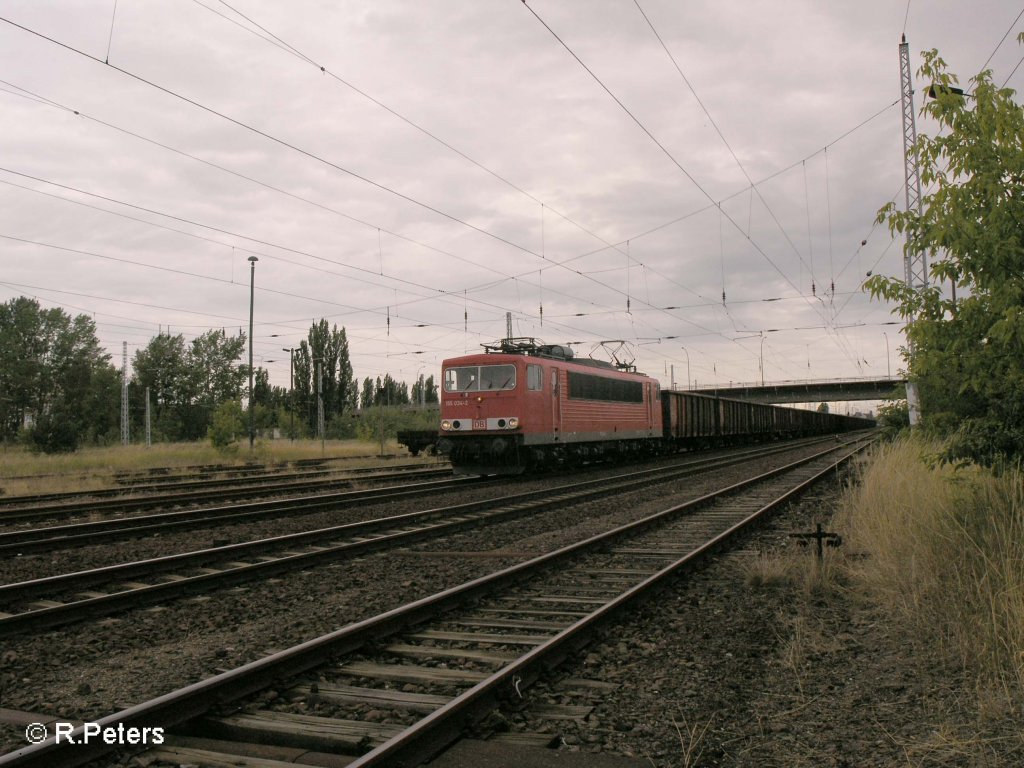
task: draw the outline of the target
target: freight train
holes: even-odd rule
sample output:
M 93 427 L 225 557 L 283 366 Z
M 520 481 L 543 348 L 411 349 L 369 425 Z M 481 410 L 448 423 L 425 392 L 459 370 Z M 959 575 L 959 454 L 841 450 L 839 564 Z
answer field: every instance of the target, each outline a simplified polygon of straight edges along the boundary
M 484 347 L 484 352 L 446 360 L 442 363 L 441 422 L 436 451 L 449 458 L 457 474 L 517 474 L 530 469 L 614 459 L 627 459 L 736 443 L 844 432 L 874 426 L 870 420 L 814 411 L 799 410 L 685 392 L 662 390 L 657 379 L 602 361 L 575 357 L 568 346 L 546 345 L 531 338 L 509 338 Z

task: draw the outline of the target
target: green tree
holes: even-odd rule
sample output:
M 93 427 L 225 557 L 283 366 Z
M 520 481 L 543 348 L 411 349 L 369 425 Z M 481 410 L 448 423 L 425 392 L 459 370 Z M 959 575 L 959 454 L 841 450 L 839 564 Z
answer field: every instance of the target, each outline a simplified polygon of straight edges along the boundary
M 37 301 L 22 296 L 0 305 L 0 439 L 11 440 L 28 418 L 35 424 L 33 444 L 42 450 L 72 450 L 85 439 L 98 439 L 108 434 L 112 412 L 110 406 L 102 407 L 117 377 L 96 336 L 95 324 L 88 316 L 80 315 L 72 318 L 59 308 L 43 309 Z
M 907 401 L 903 400 L 887 401 L 880 404 L 878 408 L 877 425 L 890 437 L 894 436 L 909 426 L 909 409 Z
M 253 403 L 267 407 L 272 407 L 276 389 L 281 389 L 278 387 L 271 387 L 269 380 L 269 372 L 265 369 L 261 367 L 254 370 L 253 399 Z
M 91 377 L 88 391 L 81 405 L 86 416 L 83 442 L 95 444 L 111 444 L 120 440 L 121 399 L 122 373 L 106 362 L 95 367 Z
M 166 440 L 196 440 L 207 435 L 215 410 L 226 402 L 240 402 L 248 374 L 248 368 L 239 362 L 245 347 L 245 335 L 229 336 L 222 330 L 208 330 L 186 345 L 183 335 L 160 334 L 150 340 L 147 346 L 137 351 L 133 359 L 134 381 L 139 392 L 149 388 L 154 409 L 153 420 L 156 434 Z
M 186 364 L 191 374 L 191 380 L 187 382 L 186 391 L 191 402 L 211 410 L 230 400 L 241 400 L 243 390 L 247 384 L 248 366 L 238 364 L 246 347 L 245 335 L 228 336 L 224 330 L 210 330 L 195 338 L 190 344 L 186 358 Z
M 372 404 L 388 406 L 406 405 L 410 403 L 409 393 L 407 385 L 392 378 L 389 374 L 385 374 L 383 380 L 378 376 L 373 394 Z
M 360 388 L 358 380 L 353 377 L 350 382 L 347 393 L 347 400 L 344 412 L 353 417 L 355 413 L 360 407 Z
M 364 410 L 372 407 L 375 401 L 375 389 L 373 380 L 369 377 L 365 377 L 363 381 L 361 390 L 360 401 L 360 408 Z
M 317 391 L 323 401 L 325 422 L 329 422 L 336 416 L 340 416 L 350 409 L 355 400 L 355 394 L 351 389 L 354 383 L 345 328 L 331 327 L 324 318 L 311 326 L 307 340 L 302 341 L 294 353 L 295 404 L 296 412 L 304 415 L 311 431 L 315 433 L 318 413 Z
M 909 376 L 919 385 L 924 426 L 957 433 L 946 458 L 954 460 L 969 459 L 991 466 L 1024 454 L 1024 112 L 1014 101 L 1014 91 L 994 86 L 988 69 L 971 79 L 968 98 L 955 93 L 957 78 L 949 72 L 935 50 L 923 53 L 922 79 L 935 84 L 935 98 L 927 101 L 922 110 L 940 125 L 937 136 L 920 135 L 916 144 L 923 187 L 935 189 L 923 198 L 923 212 L 897 210 L 891 203 L 879 212 L 879 221 L 887 221 L 892 231 L 908 235 L 908 248 L 928 254 L 933 285 L 917 292 L 897 278 L 873 277 L 866 282 L 873 296 L 896 302 L 896 311 L 907 321 L 906 333 L 913 351 L 907 358 Z M 955 286 L 956 298 L 945 298 L 939 287 L 945 282 Z
M 168 440 L 184 439 L 186 411 L 192 399 L 194 376 L 189 368 L 184 337 L 180 334 L 174 336 L 161 333 L 151 339 L 149 343 L 134 354 L 132 365 L 134 379 L 140 391 L 149 390 L 153 411 L 152 416 L 155 435 Z
M 413 405 L 429 405 L 438 403 L 438 388 L 434 383 L 433 375 L 425 378 L 421 373 L 417 380 L 413 385 L 410 392 L 410 398 Z
M 221 450 L 228 451 L 236 447 L 240 436 L 247 434 L 247 428 L 244 422 L 243 413 L 240 402 L 232 400 L 226 400 L 215 410 L 207 434 L 213 446 Z

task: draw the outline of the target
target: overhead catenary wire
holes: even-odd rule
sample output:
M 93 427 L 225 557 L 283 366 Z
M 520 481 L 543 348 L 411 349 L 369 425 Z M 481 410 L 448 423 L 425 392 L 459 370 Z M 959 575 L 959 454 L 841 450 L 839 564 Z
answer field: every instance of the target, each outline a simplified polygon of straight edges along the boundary
M 1 21 L 84 58 L 107 67 L 123 75 L 225 121 L 353 178 L 439 216 L 527 254 L 542 258 L 539 254 L 496 233 L 475 225 L 447 212 L 334 162 L 237 118 L 231 116 L 167 87 L 124 68 L 104 62 L 89 53 L 4 17 L 0 17 Z
M 633 121 L 654 143 L 662 152 L 694 185 L 713 205 L 717 205 L 716 201 L 707 191 L 673 155 L 664 146 L 654 135 L 585 63 L 526 1 L 522 0 L 523 4 L 537 20 L 577 62 L 591 77 Z M 722 210 L 723 214 L 738 231 L 742 233 L 759 254 L 800 294 L 800 290 L 767 253 L 747 234 L 739 226 L 734 219 Z
M 1 171 L 77 193 L 203 228 L 279 250 L 292 253 L 363 273 L 372 278 L 378 274 L 372 270 L 319 256 L 306 250 L 296 249 L 280 243 L 276 243 L 205 223 L 142 206 L 26 174 L 0 166 Z M 13 185 L 28 191 L 53 197 L 64 202 L 85 206 L 109 214 L 129 219 L 149 226 L 153 226 L 227 247 L 228 244 L 179 229 L 129 216 L 125 214 L 90 205 L 83 202 L 61 197 L 19 185 Z M 427 294 L 401 303 L 409 304 L 453 295 L 456 291 L 432 287 L 401 278 L 391 278 L 409 287 L 423 289 Z M 472 297 L 474 303 L 491 308 L 503 314 L 507 311 L 506 307 Z M 312 266 L 289 260 L 277 255 L 275 259 L 308 269 L 317 269 Z M 373 313 L 382 313 L 385 307 L 377 307 L 352 310 Z M 245 252 L 269 257 L 266 252 L 241 249 Z M 346 277 L 377 285 L 373 279 Z M 474 289 L 462 289 L 467 301 Z M 312 297 L 299 297 L 314 301 L 321 301 Z M 4 183 L 11 184 L 11 182 L 0 180 Z
M 266 36 L 260 35 L 247 28 L 251 33 L 293 55 L 382 109 L 409 126 L 465 160 L 517 192 L 538 204 L 545 205 L 542 200 L 496 171 L 489 167 L 400 112 L 309 57 L 297 48 L 249 17 L 243 14 L 223 0 L 217 1 L 266 34 Z M 567 215 L 547 205 L 552 213 L 581 231 L 613 248 L 617 247 Z M 198 0 L 192 1 L 216 14 L 216 11 Z M 218 13 L 222 17 L 234 23 L 230 18 Z
M 643 264 L 639 255 L 637 254 L 640 252 L 634 249 L 635 253 L 632 253 L 627 260 L 627 280 L 629 279 L 631 266 L 634 261 L 643 268 L 645 277 L 646 278 L 648 271 L 656 273 L 655 267 L 649 267 Z M 553 265 L 545 264 L 538 270 L 538 273 L 542 273 L 551 269 L 554 268 Z M 380 259 L 381 253 L 381 249 L 380 245 L 381 235 L 380 228 L 378 227 L 378 256 Z M 550 258 L 551 254 L 547 253 L 547 249 L 542 247 L 541 252 L 542 256 Z M 630 285 L 627 291 L 627 299 L 629 298 L 628 294 L 632 294 L 635 287 L 634 285 Z M 554 319 L 555 313 L 554 311 L 549 311 L 549 319 Z M 547 309 L 554 310 L 555 308 L 554 304 L 558 304 L 560 302 L 555 302 Z M 376 270 L 380 274 L 384 274 L 383 265 L 382 265 L 380 270 Z M 554 289 L 557 284 L 556 282 L 552 281 L 552 289 Z M 719 217 L 719 224 L 721 229 L 722 224 L 721 215 Z M 753 187 L 747 187 L 750 190 L 751 196 L 753 195 Z M 649 311 L 645 309 L 648 317 L 652 316 Z M 633 307 L 634 311 L 641 309 L 640 307 Z M 518 289 L 518 282 L 516 279 L 515 284 Z M 629 238 L 625 238 L 624 242 L 628 242 Z M 669 302 L 662 301 L 659 303 L 664 304 Z M 516 276 L 511 276 L 514 281 Z M 391 261 L 389 257 L 389 266 Z M 583 271 L 587 271 L 585 268 Z M 670 333 L 673 331 L 667 331 Z M 619 246 L 621 249 L 621 244 Z
M 752 194 L 756 194 L 759 200 L 766 210 L 780 232 L 787 241 L 799 259 L 803 261 L 801 254 L 781 223 L 774 211 L 755 184 L 711 113 L 682 69 L 638 0 L 634 0 L 635 5 L 683 81 L 707 118 L 739 169 L 750 185 Z M 745 234 L 750 239 L 750 224 L 748 218 L 748 226 Z M 813 257 L 811 270 L 813 282 Z M 721 201 L 716 204 L 721 206 Z
M 220 112 L 121 68 L 108 65 L 114 70 L 201 109 L 311 158 L 382 189 L 439 214 L 455 222 L 462 223 L 471 229 L 480 232 L 531 255 L 543 258 L 539 254 L 500 236 L 478 227 L 403 194 L 346 169 L 259 129 L 225 115 Z M 93 61 L 99 61 L 95 57 L 0 16 L 0 20 Z M 622 290 L 597 280 L 573 269 L 573 272 L 606 288 L 621 294 Z M 505 279 L 511 279 L 506 274 Z
M 1009 26 L 1006 31 L 987 58 L 979 71 L 984 71 L 996 53 L 1003 44 L 1016 25 L 1024 15 L 1024 7 L 1023 7 L 1014 20 Z
M 495 171 L 471 157 L 451 144 L 368 93 L 327 69 L 266 28 L 240 12 L 223 0 L 217 0 L 266 34 L 257 36 L 298 57 L 303 61 L 346 86 L 356 93 L 380 107 L 395 117 L 479 168 L 516 191 L 539 204 L 542 209 L 542 241 L 541 256 L 544 261 L 549 261 L 544 246 L 544 209 L 549 209 L 563 220 L 571 224 L 590 236 L 604 243 L 606 247 L 619 250 L 622 243 L 611 243 L 563 213 L 549 207 L 541 200 Z M 210 11 L 217 12 L 197 0 L 193 1 Z M 665 279 L 671 279 L 653 269 L 654 273 Z M 556 262 L 553 266 L 561 266 L 564 262 Z M 687 290 L 692 291 L 688 286 L 681 286 Z M 577 272 L 581 276 L 586 277 L 587 275 Z
M 650 139 L 662 152 L 710 202 L 715 203 L 714 198 L 637 117 L 555 31 L 526 1 L 522 0 L 522 4 L 571 56 Z M 794 288 L 799 295 L 800 290 L 760 245 L 748 235 L 744 236 L 762 258 L 770 264 L 780 276 Z M 732 225 L 742 234 L 743 230 L 729 214 L 723 211 L 723 213 Z M 820 314 L 819 310 L 808 300 L 807 305 Z M 855 357 L 851 355 L 850 360 L 856 363 Z
M 848 134 L 853 131 L 851 131 L 846 134 L 843 135 L 845 136 L 841 136 L 840 139 L 836 139 L 839 140 L 846 136 L 845 135 L 849 135 Z M 373 226 L 374 225 L 367 223 L 369 222 L 363 222 L 361 223 L 365 223 L 369 226 Z M 401 234 L 394 233 L 396 234 L 396 237 L 403 237 L 399 235 Z M 651 270 L 655 272 L 653 273 L 659 273 L 655 270 Z M 452 254 L 445 254 L 448 255 L 454 255 Z M 663 276 L 665 275 L 661 275 L 659 274 L 659 276 Z M 421 243 L 420 245 L 425 245 Z M 203 162 L 207 162 L 205 161 L 200 161 Z M 85 54 L 83 55 L 87 55 L 89 54 Z M 865 123 L 868 121 L 864 121 Z M 870 120 L 871 118 L 867 119 Z M 344 215 L 346 214 L 341 214 Z M 159 87 L 158 85 L 157 87 Z M 855 130 L 854 128 L 853 130 Z M 173 149 L 172 151 L 174 151 Z M 228 172 L 230 172 L 229 170 Z M 428 245 L 427 247 L 429 247 Z M 436 248 L 435 250 L 437 250 Z M 607 287 L 606 285 L 605 287 Z
M 116 261 L 141 267 L 157 269 L 176 273 L 188 276 L 190 278 L 211 281 L 217 283 L 225 283 L 230 285 L 234 285 L 233 280 L 229 281 L 212 276 L 184 270 L 158 266 L 120 257 L 111 256 L 107 254 L 100 254 L 92 251 L 88 251 L 43 242 L 17 238 L 0 234 L 0 238 L 4 238 L 16 242 L 22 242 L 28 245 L 35 245 L 41 247 L 50 248 L 71 253 L 76 253 L 102 259 Z M 258 290 L 262 292 L 272 293 L 322 303 L 327 303 L 334 304 L 346 310 L 348 314 L 358 312 L 379 313 L 384 314 L 389 327 L 390 312 L 390 304 L 383 307 L 356 307 L 317 297 L 312 297 L 265 288 L 261 286 Z M 269 247 L 299 253 L 306 255 L 312 256 L 312 254 L 301 252 L 279 244 L 275 244 L 264 241 L 257 241 L 240 233 L 214 227 L 207 227 L 218 231 L 230 234 L 234 237 L 245 239 L 253 240 Z M 487 306 L 496 310 L 496 317 L 499 312 L 505 313 L 505 307 L 486 302 L 474 298 L 470 299 L 469 292 L 463 291 L 464 302 L 472 301 L 483 306 Z M 208 225 L 171 216 L 152 209 L 143 209 L 149 212 L 167 216 L 205 227 L 209 226 Z M 468 303 L 464 312 L 464 331 L 469 332 L 468 325 L 469 321 L 468 316 Z M 138 208 L 137 206 L 101 196 L 96 197 L 123 205 Z M 171 228 L 173 231 L 185 234 L 190 237 L 197 237 L 190 233 Z M 435 323 L 429 324 L 423 324 L 421 323 L 416 326 L 421 327 L 430 325 L 435 326 L 443 326 L 444 324 Z M 74 189 L 83 194 L 92 195 L 85 190 Z M 422 300 L 424 299 L 420 298 L 405 302 L 407 304 Z M 263 324 L 266 325 L 279 325 L 284 322 L 280 321 L 277 323 Z M 280 256 L 276 256 L 272 257 L 283 261 Z M 75 203 L 81 205 L 79 201 L 66 201 Z M 290 262 L 302 266 L 307 266 L 294 262 Z M 570 329 L 577 332 L 581 329 Z M 9 169 L 4 169 L 0 168 L 0 170 L 6 170 L 10 173 Z M 153 222 L 143 222 L 142 223 L 152 224 Z M 264 253 L 247 251 L 251 253 Z M 56 184 L 58 187 L 63 185 Z M 110 213 L 108 210 L 103 212 Z M 331 260 L 324 259 L 326 262 Z

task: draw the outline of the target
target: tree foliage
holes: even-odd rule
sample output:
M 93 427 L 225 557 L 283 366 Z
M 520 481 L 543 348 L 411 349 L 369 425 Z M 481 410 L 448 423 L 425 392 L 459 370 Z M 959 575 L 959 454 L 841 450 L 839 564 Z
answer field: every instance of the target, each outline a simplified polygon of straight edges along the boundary
M 115 442 L 120 436 L 122 373 L 113 366 L 97 338 L 93 321 L 84 314 L 73 318 L 59 309 L 43 309 L 37 301 L 23 297 L 0 304 L 0 441 L 16 440 L 26 424 L 32 427 L 24 436 L 33 448 L 50 452 L 73 450 L 83 443 Z M 152 435 L 158 441 L 211 439 L 215 445 L 228 450 L 247 429 L 248 416 L 242 409 L 249 369 L 241 360 L 246 347 L 246 335 L 229 336 L 222 330 L 210 329 L 188 342 L 182 334 L 159 333 L 134 353 L 128 390 L 132 436 L 143 434 L 148 389 Z M 253 420 L 258 431 L 278 427 L 294 436 L 317 435 L 317 386 L 321 388 L 328 437 L 351 438 L 359 431 L 360 386 L 353 373 L 345 330 L 321 320 L 312 325 L 307 339 L 294 352 L 294 391 L 271 384 L 267 370 L 255 369 L 252 398 Z M 409 405 L 410 387 L 388 376 L 364 380 L 364 407 Z M 412 388 L 414 403 L 437 404 L 437 388 L 432 378 L 420 376 Z
M 233 400 L 226 400 L 215 410 L 208 431 L 208 436 L 213 446 L 223 451 L 229 451 L 236 447 L 240 437 L 246 434 L 246 428 L 240 402 Z
M 208 330 L 187 345 L 183 335 L 159 334 L 133 356 L 135 390 L 145 398 L 144 392 L 148 387 L 153 408 L 154 432 L 166 440 L 196 440 L 206 436 L 216 409 L 224 403 L 231 401 L 240 402 L 249 368 L 238 363 L 245 348 L 245 335 L 229 336 L 222 330 Z
M 434 383 L 434 379 L 433 375 L 426 377 L 420 374 L 410 390 L 410 398 L 413 405 L 435 405 L 439 403 L 438 394 L 438 386 Z
M 923 54 L 922 79 L 935 84 L 935 97 L 924 104 L 923 111 L 940 125 L 938 136 L 920 135 L 916 146 L 924 189 L 934 189 L 923 198 L 923 212 L 897 210 L 892 204 L 880 210 L 879 221 L 887 221 L 892 232 L 907 234 L 908 248 L 928 254 L 932 286 L 917 292 L 897 278 L 873 277 L 866 283 L 873 296 L 896 302 L 898 313 L 907 321 L 906 332 L 913 351 L 907 359 L 909 375 L 919 385 L 924 425 L 956 434 L 947 458 L 955 460 L 970 459 L 990 466 L 1024 455 L 1024 278 L 1024 114 L 1010 89 L 996 87 L 988 70 L 971 79 L 968 97 L 954 92 L 957 80 L 935 50 Z M 955 298 L 943 296 L 943 283 L 955 286 Z
M 906 399 L 883 402 L 879 405 L 877 415 L 877 424 L 888 436 L 893 437 L 909 426 L 909 407 Z
M 191 341 L 186 358 L 186 363 L 191 374 L 191 379 L 188 384 L 189 395 L 195 403 L 213 409 L 228 401 L 240 401 L 247 379 L 249 367 L 237 364 L 246 348 L 246 339 L 244 335 L 228 336 L 224 330 L 209 330 Z
M 30 444 L 44 451 L 71 451 L 84 440 L 100 441 L 118 432 L 119 410 L 116 405 L 119 394 L 118 375 L 96 337 L 95 323 L 85 315 L 71 317 L 59 308 L 44 309 L 33 299 L 19 297 L 0 305 L 0 439 L 10 440 L 16 437 L 24 425 L 31 424 Z
M 345 328 L 329 327 L 327 319 L 322 319 L 312 325 L 307 337 L 294 352 L 294 391 L 296 412 L 304 415 L 311 433 L 316 433 L 318 414 L 318 392 L 323 403 L 325 424 L 338 416 L 355 409 L 356 391 Z

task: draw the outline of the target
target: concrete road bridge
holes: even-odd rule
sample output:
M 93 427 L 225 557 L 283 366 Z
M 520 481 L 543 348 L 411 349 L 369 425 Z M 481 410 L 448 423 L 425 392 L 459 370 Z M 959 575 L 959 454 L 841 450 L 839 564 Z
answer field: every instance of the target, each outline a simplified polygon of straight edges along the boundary
M 700 387 L 689 390 L 693 392 L 755 402 L 776 404 L 813 402 L 877 400 L 906 397 L 906 379 L 868 377 L 828 380 L 800 380 L 762 383 L 733 383 L 708 387 Z

